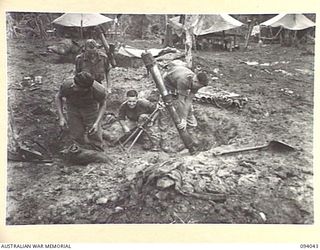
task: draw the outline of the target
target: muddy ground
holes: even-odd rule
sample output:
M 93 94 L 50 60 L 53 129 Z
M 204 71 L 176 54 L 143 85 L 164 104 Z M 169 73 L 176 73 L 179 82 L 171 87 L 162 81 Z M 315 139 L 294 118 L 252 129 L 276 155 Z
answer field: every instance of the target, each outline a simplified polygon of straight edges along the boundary
M 7 186 L 6 223 L 10 225 L 43 224 L 145 223 L 191 223 L 310 224 L 314 223 L 313 198 L 313 130 L 314 44 L 303 48 L 283 47 L 277 44 L 258 47 L 254 43 L 247 51 L 205 51 L 195 52 L 195 61 L 212 76 L 211 85 L 221 90 L 238 93 L 248 98 L 247 104 L 241 109 L 234 108 L 226 109 L 207 104 L 195 103 L 196 116 L 199 122 L 198 139 L 205 140 L 212 148 L 191 157 L 185 149 L 180 152 L 145 152 L 138 143 L 129 155 L 124 154 L 120 147 L 108 147 L 106 152 L 113 163 L 91 164 L 85 166 L 66 164 L 58 153 L 68 144 L 68 138 L 58 141 L 59 132 L 54 97 L 62 81 L 73 76 L 74 67 L 72 63 L 57 63 L 55 56 L 44 54 L 47 45 L 54 41 L 8 40 L 8 100 L 13 112 L 15 132 L 20 142 L 54 160 L 48 163 L 7 162 Z M 128 68 L 119 67 L 111 70 L 111 78 L 114 90 L 108 99 L 108 112 L 116 112 L 119 104 L 124 100 L 126 90 L 133 88 L 141 92 L 155 87 L 154 83 L 144 67 Z M 296 148 L 294 152 L 255 151 L 214 157 L 213 148 L 262 145 L 271 140 L 280 140 Z M 21 84 L 23 76 L 43 76 L 41 84 Z M 132 45 L 142 48 L 161 47 L 161 45 L 148 41 L 133 41 Z M 163 169 L 152 176 L 140 176 L 146 168 Z M 171 149 L 181 144 L 172 127 Z M 12 139 L 9 135 L 8 148 L 12 147 Z M 196 193 L 206 194 L 202 197 L 191 195 Z M 167 188 L 165 184 L 175 183 Z M 225 199 L 219 198 L 221 194 Z

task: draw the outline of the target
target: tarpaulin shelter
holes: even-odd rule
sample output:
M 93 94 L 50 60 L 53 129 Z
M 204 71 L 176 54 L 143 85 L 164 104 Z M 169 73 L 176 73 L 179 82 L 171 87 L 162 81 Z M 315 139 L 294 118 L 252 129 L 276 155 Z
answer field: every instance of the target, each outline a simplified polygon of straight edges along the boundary
M 71 27 L 87 27 L 96 26 L 107 22 L 111 22 L 114 20 L 110 18 L 99 14 L 94 14 L 74 13 L 66 13 L 54 20 L 53 23 L 64 26 Z
M 67 27 L 78 27 L 80 28 L 81 38 L 83 38 L 83 30 L 81 29 L 88 27 L 92 27 L 103 24 L 109 22 L 113 22 L 113 19 L 110 18 L 97 13 L 66 13 L 61 16 L 55 19 L 52 23 Z
M 187 18 L 186 18 L 185 22 L 189 22 L 189 27 L 193 27 L 193 34 L 197 36 L 204 35 L 212 33 L 224 31 L 239 27 L 244 24 L 227 14 L 199 15 L 191 15 Z M 184 29 L 184 25 L 180 23 L 180 16 L 177 16 L 170 19 L 169 22 L 174 29 L 178 35 L 182 33 Z
M 257 31 L 256 34 L 259 34 L 259 40 L 265 41 L 271 40 L 271 42 L 279 37 L 281 45 L 289 46 L 299 43 L 301 41 L 307 41 L 304 39 L 309 38 L 314 39 L 310 34 L 310 28 L 314 27 L 315 23 L 302 14 L 278 14 L 278 15 L 258 25 L 257 25 L 259 33 Z M 275 28 L 279 28 L 276 35 L 273 35 L 271 30 L 272 37 L 262 37 L 259 29 L 264 27 Z
M 220 14 L 218 15 L 199 15 L 195 22 L 195 24 L 193 30 L 194 34 L 198 36 L 200 35 L 204 35 L 212 33 L 224 31 L 239 27 L 243 25 L 244 24 L 229 15 L 227 14 Z
M 180 16 L 175 16 L 177 17 L 170 18 L 169 21 L 170 26 L 174 29 L 175 33 L 180 37 L 183 34 L 184 28 L 182 23 L 180 23 Z
M 281 28 L 283 28 L 291 30 L 301 30 L 316 26 L 315 25 L 315 23 L 302 14 L 280 14 L 260 24 L 260 26 L 283 27 Z
M 215 47 L 214 46 L 232 51 L 232 49 L 236 47 L 236 38 L 237 34 L 225 34 L 225 31 L 239 27 L 244 24 L 227 14 L 217 14 L 207 15 L 199 14 L 197 15 L 186 15 L 183 24 L 180 22 L 181 18 L 180 16 L 175 17 L 170 19 L 169 23 L 174 30 L 177 35 L 181 37 L 183 32 L 188 31 L 186 33 L 192 34 L 192 39 L 193 46 L 197 47 L 199 45 L 199 49 L 205 48 L 207 45 Z M 212 38 L 217 36 L 221 37 L 217 40 Z M 231 39 L 226 39 L 227 37 L 231 37 Z M 204 41 L 202 42 L 197 43 L 197 41 Z M 188 40 L 186 37 L 186 41 Z

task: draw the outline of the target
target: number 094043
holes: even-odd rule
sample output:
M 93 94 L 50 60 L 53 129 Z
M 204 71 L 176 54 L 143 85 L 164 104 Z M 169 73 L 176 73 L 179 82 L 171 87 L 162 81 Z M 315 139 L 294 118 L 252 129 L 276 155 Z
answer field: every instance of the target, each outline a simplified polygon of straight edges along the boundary
M 300 248 L 305 249 L 317 249 L 318 248 L 318 244 L 300 244 Z

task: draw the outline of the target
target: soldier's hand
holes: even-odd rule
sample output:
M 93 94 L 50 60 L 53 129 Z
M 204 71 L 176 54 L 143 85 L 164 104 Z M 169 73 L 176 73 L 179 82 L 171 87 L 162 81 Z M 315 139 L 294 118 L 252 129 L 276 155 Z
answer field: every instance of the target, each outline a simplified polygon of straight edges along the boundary
M 185 130 L 187 125 L 187 121 L 185 119 L 181 119 L 181 121 L 178 125 L 177 123 L 177 128 L 181 130 Z
M 94 123 L 90 130 L 87 132 L 91 135 L 94 134 L 98 132 L 98 123 Z
M 146 123 L 149 119 L 149 114 L 141 114 L 138 119 L 137 125 L 139 126 L 143 126 L 145 123 L 146 125 Z
M 67 126 L 67 122 L 65 118 L 63 117 L 61 117 L 59 121 L 59 126 L 62 128 L 66 128 Z
M 124 133 L 126 133 L 126 134 L 130 132 L 130 130 L 127 126 L 123 126 Z
M 157 103 L 157 108 L 162 110 L 163 108 L 164 110 L 165 106 L 164 102 L 160 101 Z

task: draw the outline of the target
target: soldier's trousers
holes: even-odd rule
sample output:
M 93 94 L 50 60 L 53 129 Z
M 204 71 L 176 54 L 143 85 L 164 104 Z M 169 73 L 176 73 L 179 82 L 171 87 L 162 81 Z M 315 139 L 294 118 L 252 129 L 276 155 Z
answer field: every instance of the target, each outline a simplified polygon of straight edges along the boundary
M 190 103 L 185 103 L 175 98 L 174 98 L 172 103 L 175 108 L 177 112 L 180 117 L 183 115 L 181 114 L 185 114 L 186 118 L 187 126 L 189 128 L 194 128 L 198 126 L 197 120 L 194 114 L 194 110 L 192 102 Z M 165 128 L 160 130 L 165 130 L 166 124 L 169 124 L 171 119 L 169 113 L 165 110 L 163 110 L 159 119 L 160 121 L 160 127 L 161 127 Z
M 88 146 L 92 149 L 103 151 L 103 146 L 102 133 L 101 124 L 100 124 L 97 132 L 93 134 L 89 134 L 88 132 L 93 125 L 97 117 L 98 113 L 98 107 L 81 107 L 81 108 L 68 105 L 68 111 L 67 109 L 68 118 L 68 122 L 71 136 L 74 141 L 78 144 L 84 146 Z
M 143 134 L 142 132 L 142 139 L 143 147 L 147 149 L 151 147 L 160 147 L 161 137 L 161 135 L 159 127 L 157 124 L 155 124 L 151 126 L 145 126 L 145 130 Z

